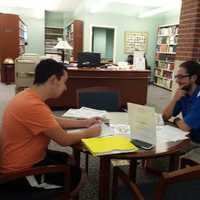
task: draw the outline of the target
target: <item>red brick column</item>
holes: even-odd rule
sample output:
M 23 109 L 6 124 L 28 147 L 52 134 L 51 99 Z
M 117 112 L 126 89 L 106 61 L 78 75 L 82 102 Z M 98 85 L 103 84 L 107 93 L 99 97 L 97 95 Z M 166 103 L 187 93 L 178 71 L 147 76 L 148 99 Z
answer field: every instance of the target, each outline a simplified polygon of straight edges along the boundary
M 200 0 L 182 0 L 182 6 L 180 18 L 180 22 L 178 40 L 178 45 L 177 49 L 176 60 L 184 61 L 187 60 L 200 60 Z

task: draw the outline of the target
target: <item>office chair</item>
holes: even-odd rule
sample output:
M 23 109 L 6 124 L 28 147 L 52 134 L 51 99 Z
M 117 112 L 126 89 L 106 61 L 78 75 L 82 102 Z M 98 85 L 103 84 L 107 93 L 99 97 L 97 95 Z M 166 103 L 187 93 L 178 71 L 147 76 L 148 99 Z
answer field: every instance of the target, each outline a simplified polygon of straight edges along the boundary
M 112 112 L 119 111 L 121 106 L 120 98 L 120 94 L 119 90 L 113 88 L 105 87 L 88 87 L 90 88 L 86 88 L 78 89 L 76 92 L 76 99 L 77 107 L 79 108 L 83 106 L 92 108 L 96 109 L 105 110 L 109 112 Z
M 182 200 L 188 200 L 199 199 L 200 191 L 200 165 L 189 167 L 170 172 L 163 172 L 158 182 L 149 182 L 141 184 L 137 184 L 131 181 L 128 175 L 118 167 L 115 167 L 114 170 L 112 190 L 113 197 L 111 198 L 114 200 L 119 200 L 123 199 L 130 200 Z M 125 186 L 118 187 L 118 178 L 122 181 Z
M 76 102 L 77 108 L 84 107 L 82 106 L 86 107 L 103 110 L 110 112 L 120 111 L 121 106 L 120 95 L 120 91 L 116 89 L 107 87 L 90 87 L 88 88 L 82 88 L 77 90 L 76 93 Z M 87 153 L 86 155 L 85 160 L 85 167 L 87 174 L 88 172 L 88 162 L 89 158 Z
M 3 174 L 0 174 L 0 193 L 1 199 L 12 200 L 41 200 L 45 199 L 52 200 L 67 200 L 75 198 L 78 194 L 78 189 L 76 194 L 71 195 L 70 192 L 70 185 L 69 181 L 70 173 L 70 169 L 68 166 L 64 165 L 47 165 L 49 166 L 36 167 L 29 169 L 21 171 Z M 47 189 L 32 187 L 21 187 L 17 185 L 16 187 L 10 187 L 9 189 L 9 183 L 10 183 L 15 180 L 26 177 L 27 176 L 34 175 L 47 174 L 49 173 L 63 173 L 64 179 L 64 185 L 62 188 L 54 189 Z

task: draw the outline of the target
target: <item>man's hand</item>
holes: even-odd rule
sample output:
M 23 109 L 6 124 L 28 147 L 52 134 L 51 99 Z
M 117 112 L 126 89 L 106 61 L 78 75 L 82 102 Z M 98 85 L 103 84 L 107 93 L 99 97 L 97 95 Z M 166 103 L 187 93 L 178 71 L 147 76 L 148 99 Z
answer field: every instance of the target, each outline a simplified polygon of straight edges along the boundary
M 178 128 L 182 129 L 182 130 L 187 132 L 191 130 L 191 127 L 190 127 L 186 124 L 184 120 L 177 117 L 177 118 L 174 119 L 174 123 Z
M 88 138 L 93 137 L 98 137 L 100 135 L 101 131 L 101 123 L 96 123 L 94 124 L 87 129 L 86 128 Z
M 85 127 L 89 127 L 93 125 L 98 123 L 102 123 L 102 118 L 98 117 L 94 117 L 89 119 L 84 120 Z
M 176 100 L 176 102 L 182 98 L 182 97 L 186 95 L 186 91 L 181 88 L 178 88 L 175 93 L 174 97 L 173 98 L 175 102 Z
M 183 87 L 181 87 L 177 89 L 173 97 L 169 103 L 164 109 L 162 113 L 162 118 L 163 116 L 164 121 L 167 121 L 172 117 L 174 108 L 175 108 L 176 104 L 182 97 L 186 95 L 186 91 L 181 88 Z

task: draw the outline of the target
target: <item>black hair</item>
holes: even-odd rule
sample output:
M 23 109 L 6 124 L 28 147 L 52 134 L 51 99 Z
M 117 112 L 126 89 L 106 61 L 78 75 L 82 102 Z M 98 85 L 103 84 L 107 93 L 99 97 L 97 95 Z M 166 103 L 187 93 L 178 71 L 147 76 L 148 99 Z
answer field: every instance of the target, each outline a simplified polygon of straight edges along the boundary
M 132 65 L 133 64 L 133 60 L 134 56 L 132 55 L 128 55 L 127 60 L 128 64 Z
M 187 61 L 181 64 L 180 67 L 185 69 L 186 71 L 189 75 L 189 76 L 196 75 L 197 75 L 196 85 L 197 83 L 199 86 L 200 82 L 200 64 L 198 62 L 194 61 L 190 60 L 192 61 Z
M 56 61 L 52 59 L 44 59 L 46 60 L 41 60 L 37 65 L 35 69 L 35 76 L 33 84 L 39 85 L 43 84 L 48 80 L 50 76 L 55 75 L 59 81 L 62 75 L 63 76 L 66 69 L 64 65 L 63 64 Z

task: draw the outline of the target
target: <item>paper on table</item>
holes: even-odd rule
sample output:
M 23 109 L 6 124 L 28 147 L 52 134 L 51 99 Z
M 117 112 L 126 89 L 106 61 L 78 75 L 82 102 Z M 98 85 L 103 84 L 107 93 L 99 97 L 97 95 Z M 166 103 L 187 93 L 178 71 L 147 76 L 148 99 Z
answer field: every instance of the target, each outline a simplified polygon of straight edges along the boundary
M 130 126 L 125 124 L 110 124 L 110 126 L 109 126 L 106 124 L 102 123 L 101 128 L 101 133 L 99 137 L 105 137 L 115 135 L 124 135 L 128 137 L 130 137 L 131 133 L 130 128 Z M 76 133 L 76 132 L 84 129 L 86 128 L 78 128 L 76 129 L 70 130 L 70 132 Z
M 156 117 L 156 125 L 157 125 L 159 126 L 164 125 L 164 121 L 161 114 L 159 113 L 155 113 Z
M 155 108 L 147 106 L 140 105 L 131 103 L 128 103 L 128 111 L 129 125 L 130 123 L 132 133 L 131 134 L 132 138 L 144 141 L 150 143 L 154 145 L 156 144 L 156 125 Z
M 157 126 L 156 129 L 157 138 L 162 139 L 162 141 L 169 142 L 175 142 L 181 140 L 187 139 L 188 137 L 186 136 L 190 133 L 188 132 L 183 131 L 180 129 L 172 126 L 166 125 L 164 126 Z
M 101 127 L 102 128 L 101 132 L 100 137 L 104 137 L 114 135 L 125 135 L 129 137 L 130 137 L 130 132 L 131 134 L 130 127 L 131 126 L 124 124 L 110 124 L 110 126 L 107 125 L 103 123 Z

